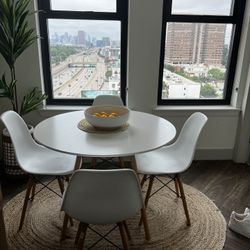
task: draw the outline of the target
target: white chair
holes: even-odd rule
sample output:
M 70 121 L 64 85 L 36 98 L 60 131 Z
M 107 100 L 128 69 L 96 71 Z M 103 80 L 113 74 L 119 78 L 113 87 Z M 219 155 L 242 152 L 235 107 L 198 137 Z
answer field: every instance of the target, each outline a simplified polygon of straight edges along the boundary
M 123 102 L 120 96 L 112 95 L 98 95 L 94 100 L 92 105 L 94 106 L 99 105 L 111 105 L 124 106 Z M 92 167 L 95 168 L 97 164 L 96 158 L 92 158 Z M 118 158 L 120 167 L 124 167 L 124 163 L 121 157 Z M 112 158 L 109 160 L 107 159 L 101 159 L 103 160 L 102 163 L 103 163 L 107 162 L 112 163 L 109 161 L 113 159 Z
M 100 95 L 98 96 L 94 99 L 92 106 L 93 104 L 93 106 L 100 105 L 113 105 L 124 106 L 123 102 L 120 96 L 112 95 Z
M 165 186 L 170 182 L 165 183 L 160 179 L 156 176 L 166 176 L 170 177 L 174 180 L 176 192 L 178 197 L 181 197 L 187 221 L 187 226 L 191 225 L 190 220 L 188 209 L 184 192 L 182 183 L 180 178 L 180 174 L 187 170 L 191 164 L 193 160 L 194 155 L 197 142 L 200 134 L 203 128 L 207 121 L 207 117 L 203 114 L 199 112 L 196 112 L 189 117 L 186 121 L 176 141 L 172 145 L 166 146 L 161 148 L 147 153 L 139 154 L 135 156 L 138 172 L 139 173 L 144 175 L 140 185 L 142 186 L 149 175 L 149 183 L 145 199 L 145 206 L 147 206 L 149 198 L 154 194 L 159 191 L 162 187 L 157 190 L 152 194 L 151 193 L 152 188 L 154 179 L 156 178 Z
M 74 168 L 76 157 L 71 155 L 66 154 L 57 152 L 44 147 L 36 143 L 29 132 L 27 126 L 24 121 L 16 112 L 12 111 L 7 111 L 1 115 L 1 119 L 6 127 L 10 135 L 14 148 L 16 157 L 20 167 L 29 174 L 29 178 L 26 191 L 24 203 L 19 226 L 19 231 L 22 228 L 29 198 L 33 199 L 35 194 L 36 181 L 37 182 L 41 183 L 44 189 L 45 187 L 57 194 L 54 190 L 50 189 L 48 186 L 53 180 L 46 185 L 41 182 L 38 178 L 38 176 L 54 176 L 58 181 L 61 193 L 65 192 L 63 184 L 62 177 L 72 174 Z M 37 193 L 41 191 L 40 189 Z
M 111 231 L 118 226 L 120 231 L 121 236 L 124 249 L 129 249 L 127 238 L 130 238 L 129 232 L 125 220 L 133 216 L 141 210 L 146 238 L 148 241 L 150 238 L 148 227 L 140 185 L 137 177 L 134 171 L 130 169 L 98 170 L 81 169 L 76 171 L 75 171 L 65 192 L 61 209 L 65 211 L 65 215 L 61 239 L 64 239 L 69 217 L 73 218 L 80 221 L 75 243 L 78 243 L 78 249 L 82 249 L 84 244 L 87 228 L 89 228 L 99 235 L 102 235 L 88 225 L 91 224 L 118 224 Z M 105 237 L 107 233 L 100 239 L 104 239 L 116 246 Z M 88 248 L 90 249 L 100 241 L 100 240 Z M 82 233 L 84 235 L 80 241 L 81 235 Z

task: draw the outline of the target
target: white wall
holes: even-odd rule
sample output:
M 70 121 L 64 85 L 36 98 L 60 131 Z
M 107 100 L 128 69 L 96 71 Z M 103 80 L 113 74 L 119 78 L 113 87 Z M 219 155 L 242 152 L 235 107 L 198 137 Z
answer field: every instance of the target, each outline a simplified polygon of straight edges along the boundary
M 157 107 L 157 90 L 159 69 L 161 29 L 162 0 L 130 0 L 129 13 L 128 54 L 128 106 L 132 109 L 153 113 L 170 120 L 176 127 L 178 132 L 185 120 L 193 111 L 202 111 L 208 116 L 209 120 L 199 140 L 196 158 L 201 159 L 233 159 L 240 162 L 245 162 L 248 158 L 248 153 L 240 154 L 244 151 L 248 151 L 248 141 L 236 141 L 236 134 L 238 138 L 249 137 L 248 120 L 244 120 L 244 116 L 247 112 L 246 105 L 244 107 L 244 114 L 241 109 L 244 98 L 247 103 L 249 79 L 247 82 L 247 77 L 249 66 L 249 59 L 247 66 L 246 64 L 250 49 L 249 48 L 249 18 L 245 19 L 244 28 L 244 35 L 241 44 L 241 48 L 236 80 L 239 91 L 234 91 L 232 106 L 214 107 L 173 107 L 169 106 L 165 107 Z M 21 84 L 21 92 L 23 93 L 32 86 L 36 86 L 41 87 L 39 64 L 38 46 L 35 44 L 26 51 L 18 63 L 17 76 Z M 25 117 L 28 122 L 34 125 L 45 118 L 64 111 L 65 110 L 54 109 L 37 111 L 33 112 Z M 7 109 L 3 105 L 3 100 L 0 100 L 0 113 Z M 0 59 L 0 74 L 4 64 L 2 59 Z M 249 0 L 248 0 L 248 9 L 245 13 L 249 13 Z M 242 121 L 244 125 L 245 130 L 242 130 Z M 238 123 L 240 116 L 241 124 Z M 31 21 L 34 23 L 34 16 Z M 244 49 L 247 45 L 247 50 Z

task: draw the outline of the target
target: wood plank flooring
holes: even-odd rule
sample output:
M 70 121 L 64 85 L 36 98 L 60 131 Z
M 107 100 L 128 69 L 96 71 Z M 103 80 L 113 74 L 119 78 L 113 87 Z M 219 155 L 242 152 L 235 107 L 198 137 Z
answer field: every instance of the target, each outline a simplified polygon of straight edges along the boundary
M 195 161 L 189 169 L 182 176 L 183 182 L 196 188 L 208 196 L 212 200 L 213 200 L 224 216 L 227 222 L 228 222 L 232 210 L 242 213 L 246 207 L 250 207 L 250 166 L 243 164 L 237 164 L 230 161 Z M 250 250 L 250 240 L 242 236 L 235 233 L 228 229 L 227 232 L 227 236 L 224 248 L 226 250 Z M 25 185 L 25 180 L 12 181 L 5 178 L 0 176 L 5 200 L 9 200 L 15 195 L 24 189 Z

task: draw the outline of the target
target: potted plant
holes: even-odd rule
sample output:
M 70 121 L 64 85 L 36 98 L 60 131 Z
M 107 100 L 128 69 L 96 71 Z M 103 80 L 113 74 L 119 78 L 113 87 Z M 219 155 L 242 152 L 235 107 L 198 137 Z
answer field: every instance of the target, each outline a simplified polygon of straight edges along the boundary
M 27 48 L 33 44 L 38 38 L 34 29 L 28 27 L 28 16 L 32 13 L 27 9 L 30 2 L 30 0 L 0 0 L 0 53 L 6 62 L 9 68 L 9 73 L 7 78 L 5 72 L 0 79 L 0 97 L 9 99 L 13 110 L 20 114 L 22 116 L 38 108 L 47 96 L 35 87 L 29 91 L 22 98 L 17 92 L 17 85 L 20 84 L 16 78 L 16 74 L 15 65 L 17 60 Z M 22 174 L 22 172 L 15 160 L 13 147 L 12 146 L 11 141 L 5 128 L 3 132 L 3 156 L 5 168 L 5 172 L 8 174 Z

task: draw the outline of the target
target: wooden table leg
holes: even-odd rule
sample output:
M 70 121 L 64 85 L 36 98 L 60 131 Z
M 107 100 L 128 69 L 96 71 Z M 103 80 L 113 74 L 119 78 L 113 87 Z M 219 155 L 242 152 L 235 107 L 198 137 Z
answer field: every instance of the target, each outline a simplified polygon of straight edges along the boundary
M 137 166 L 135 156 L 133 155 L 134 156 L 130 156 L 131 162 L 131 166 L 133 170 L 137 173 Z
M 76 158 L 75 165 L 74 169 L 77 170 L 81 168 L 82 158 L 81 156 L 77 156 Z

